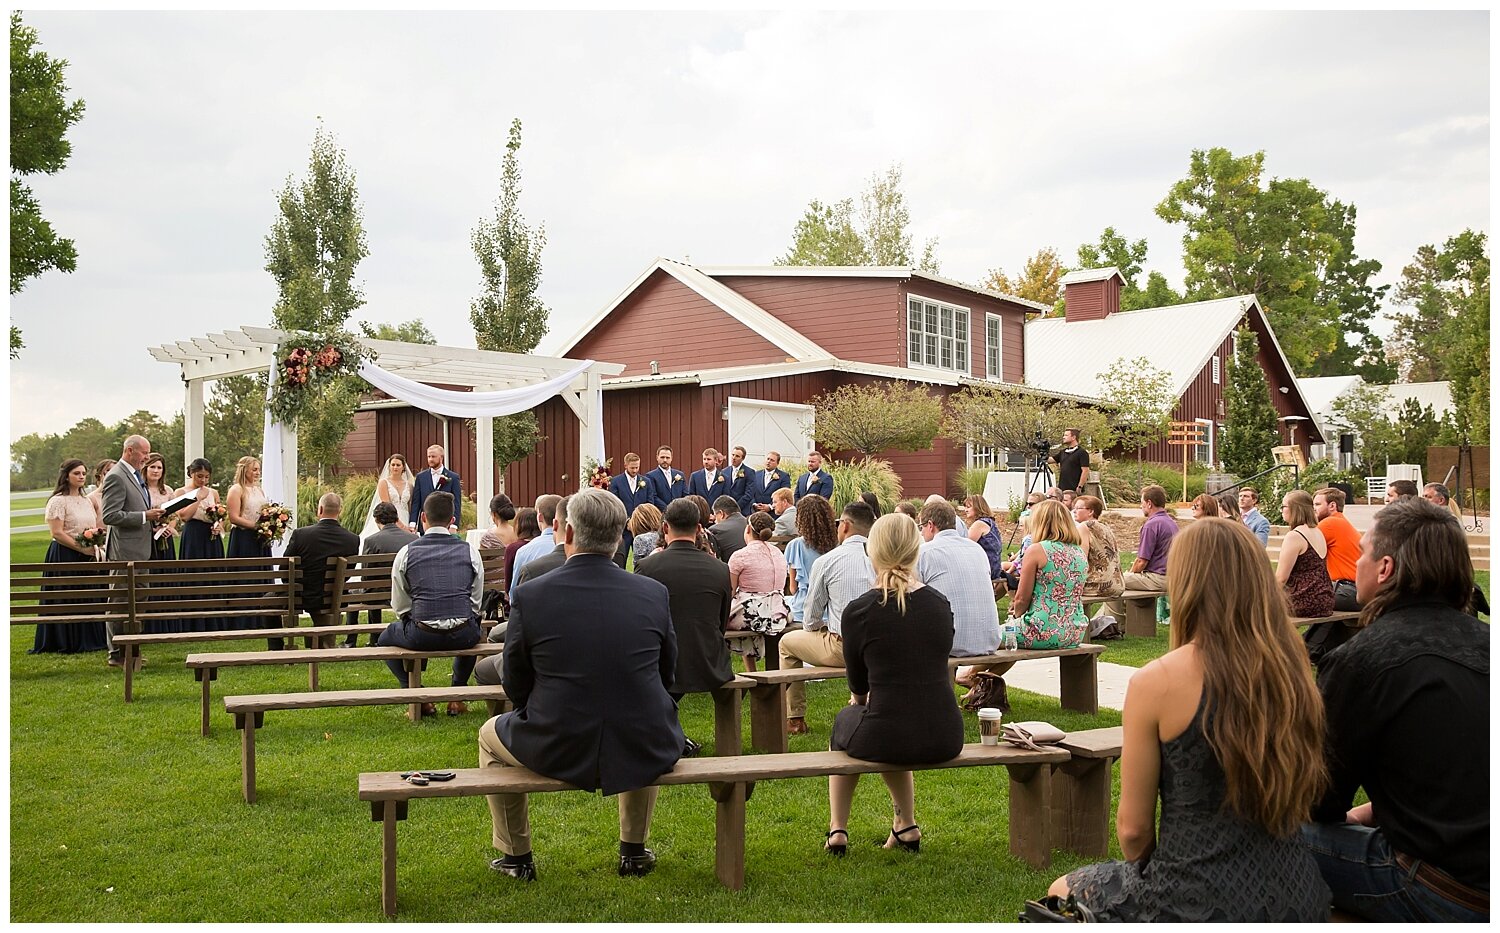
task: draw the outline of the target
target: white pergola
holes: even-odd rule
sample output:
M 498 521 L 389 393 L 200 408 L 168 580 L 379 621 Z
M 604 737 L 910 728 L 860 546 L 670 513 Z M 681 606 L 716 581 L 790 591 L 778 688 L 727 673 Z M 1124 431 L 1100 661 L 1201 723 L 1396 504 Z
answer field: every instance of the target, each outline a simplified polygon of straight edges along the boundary
M 361 338 L 360 343 L 377 353 L 376 365 L 388 372 L 422 383 L 465 386 L 481 392 L 510 389 L 555 378 L 577 368 L 583 360 Z M 230 376 L 268 372 L 277 359 L 277 348 L 294 334 L 272 328 L 246 326 L 147 349 L 156 360 L 179 365 L 185 392 L 184 415 L 184 466 L 204 453 L 204 382 Z M 602 462 L 601 379 L 619 374 L 625 368 L 621 364 L 594 362 L 560 395 L 580 421 L 580 456 Z M 484 466 L 493 464 L 492 417 L 476 418 L 478 527 L 489 527 L 488 502 L 494 493 L 493 470 Z M 298 457 L 295 429 L 287 425 L 279 472 L 284 490 L 296 489 Z M 289 496 L 294 513 L 296 496 Z

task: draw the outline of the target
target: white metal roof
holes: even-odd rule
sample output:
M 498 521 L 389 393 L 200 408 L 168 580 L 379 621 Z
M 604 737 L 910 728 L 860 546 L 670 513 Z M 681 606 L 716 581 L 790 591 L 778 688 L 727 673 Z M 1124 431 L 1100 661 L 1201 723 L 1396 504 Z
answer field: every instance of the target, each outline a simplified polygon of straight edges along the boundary
M 1106 280 L 1112 277 L 1119 277 L 1123 280 L 1123 276 L 1116 267 L 1110 266 L 1101 268 L 1077 270 L 1064 275 L 1058 282 L 1063 285 L 1078 284 L 1096 281 Z
M 1051 306 L 944 277 L 909 266 L 799 266 L 775 265 L 771 266 L 701 266 L 698 270 L 711 277 L 753 276 L 895 278 L 919 278 L 1004 301 L 1015 303 L 1042 313 L 1052 310 Z
M 1356 374 L 1333 376 L 1299 378 L 1298 383 L 1304 397 L 1308 403 L 1311 411 L 1321 420 L 1331 412 L 1334 401 L 1363 384 L 1363 378 Z
M 1090 397 L 1101 396 L 1098 376 L 1117 360 L 1144 357 L 1171 375 L 1174 394 L 1180 397 L 1245 315 L 1264 316 L 1254 295 L 1241 296 L 1127 312 L 1114 312 L 1105 319 L 1069 322 L 1063 317 L 1029 320 L 1025 326 L 1025 369 L 1028 384 L 1050 390 Z M 1268 323 L 1271 345 L 1288 373 L 1293 372 Z M 1308 406 L 1294 377 L 1288 390 Z
M 760 307 L 692 265 L 658 257 L 620 293 L 558 348 L 559 355 L 569 352 L 642 284 L 650 275 L 659 270 L 666 272 L 735 319 L 797 360 L 828 358 L 830 354 L 814 342 Z
M 574 359 L 360 338 L 360 342 L 379 354 L 375 364 L 389 372 L 421 382 L 497 389 L 534 383 L 568 372 L 583 361 Z M 148 352 L 159 361 L 180 364 L 184 379 L 205 379 L 267 371 L 276 358 L 277 347 L 291 335 L 287 332 L 267 327 L 245 326 L 237 329 L 148 348 Z M 623 372 L 623 364 L 595 362 L 591 370 L 605 377 Z
M 1434 382 L 1406 383 L 1393 384 L 1385 387 L 1388 396 L 1387 415 L 1396 416 L 1407 398 L 1415 399 L 1422 406 L 1431 406 L 1436 417 L 1440 419 L 1453 410 L 1451 383 L 1446 381 Z

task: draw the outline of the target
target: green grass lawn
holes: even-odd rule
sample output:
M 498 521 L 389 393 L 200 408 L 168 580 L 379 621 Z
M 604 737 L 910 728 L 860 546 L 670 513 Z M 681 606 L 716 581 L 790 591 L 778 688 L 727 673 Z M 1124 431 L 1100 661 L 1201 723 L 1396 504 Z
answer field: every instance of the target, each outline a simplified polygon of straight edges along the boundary
M 27 656 L 33 629 L 17 625 L 11 643 L 11 916 L 14 921 L 379 921 L 379 827 L 355 795 L 359 771 L 476 766 L 481 713 L 409 724 L 399 706 L 270 713 L 257 741 L 259 803 L 246 806 L 240 795 L 239 735 L 222 709 L 223 694 L 305 690 L 306 672 L 299 667 L 228 670 L 215 686 L 214 735 L 198 736 L 198 686 L 181 664 L 188 649 L 152 648 L 133 705 L 121 702 L 120 673 L 105 667 L 103 654 Z M 746 890 L 728 892 L 713 878 L 714 807 L 705 787 L 663 788 L 651 833 L 659 869 L 646 879 L 619 879 L 613 872 L 618 829 L 615 802 L 577 793 L 536 795 L 531 815 L 541 882 L 524 887 L 490 873 L 489 813 L 482 799 L 416 801 L 400 830 L 400 916 L 407 921 L 794 921 L 1008 920 L 1056 876 L 1086 861 L 1059 851 L 1050 870 L 1035 871 L 1007 853 L 1008 813 L 1003 769 L 978 768 L 924 773 L 917 777 L 918 818 L 925 830 L 920 856 L 877 850 L 891 816 L 883 785 L 871 775 L 862 780 L 851 823 L 853 853 L 841 863 L 820 853 L 828 813 L 826 780 L 764 781 L 750 802 Z M 809 685 L 811 735 L 791 738 L 793 752 L 826 749 L 832 716 L 848 699 L 840 680 Z M 1067 731 L 1117 725 L 1117 712 L 1090 716 L 1060 710 L 1055 700 L 1012 690 L 1013 718 L 1050 720 Z M 320 674 L 325 690 L 389 686 L 389 671 L 375 663 L 327 665 Z M 682 718 L 688 735 L 712 745 L 712 703 L 694 694 L 683 701 Z M 438 662 L 428 680 L 440 683 L 448 664 Z M 972 714 L 966 714 L 969 741 L 978 741 Z M 254 648 L 247 643 L 219 643 L 224 650 Z

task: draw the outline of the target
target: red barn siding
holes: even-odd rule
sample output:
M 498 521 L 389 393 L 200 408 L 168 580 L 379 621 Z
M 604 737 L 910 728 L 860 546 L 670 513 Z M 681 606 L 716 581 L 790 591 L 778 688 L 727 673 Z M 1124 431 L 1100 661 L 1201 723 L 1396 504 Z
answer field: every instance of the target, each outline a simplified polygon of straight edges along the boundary
M 1119 303 L 1121 287 L 1119 279 L 1112 276 L 1107 280 L 1064 285 L 1065 301 L 1065 319 L 1070 322 L 1102 319 L 1119 309 Z
M 353 414 L 354 429 L 346 438 L 342 448 L 342 455 L 348 463 L 342 470 L 336 471 L 341 473 L 364 472 L 378 472 L 383 464 L 385 458 L 379 455 L 376 429 L 377 411 L 362 411 Z
M 649 361 L 657 360 L 663 373 L 746 364 L 783 362 L 787 354 L 664 271 L 657 270 L 569 352 L 570 358 L 606 360 L 627 365 L 622 375 L 649 374 Z
M 1024 363 L 1023 332 L 1026 309 L 1022 306 L 994 299 L 928 280 L 914 279 L 904 283 L 899 304 L 900 342 L 900 365 L 906 365 L 906 316 L 907 300 L 911 295 L 969 309 L 970 322 L 970 375 L 976 378 L 987 378 L 985 362 L 986 342 L 986 314 L 999 314 L 1002 319 L 1002 368 L 1004 381 L 1018 383 L 1024 380 Z
M 753 276 L 727 276 L 719 280 L 825 349 L 836 358 L 897 366 L 904 366 L 905 328 L 904 303 L 897 278 L 880 278 Z

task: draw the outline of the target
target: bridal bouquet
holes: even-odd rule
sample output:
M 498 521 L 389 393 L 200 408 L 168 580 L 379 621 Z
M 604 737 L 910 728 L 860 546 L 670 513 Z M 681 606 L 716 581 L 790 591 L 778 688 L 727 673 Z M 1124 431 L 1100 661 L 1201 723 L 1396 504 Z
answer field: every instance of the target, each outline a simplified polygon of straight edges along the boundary
M 280 539 L 286 533 L 291 523 L 291 513 L 287 508 L 278 503 L 271 502 L 263 506 L 255 526 L 256 533 L 264 543 L 269 544 Z

